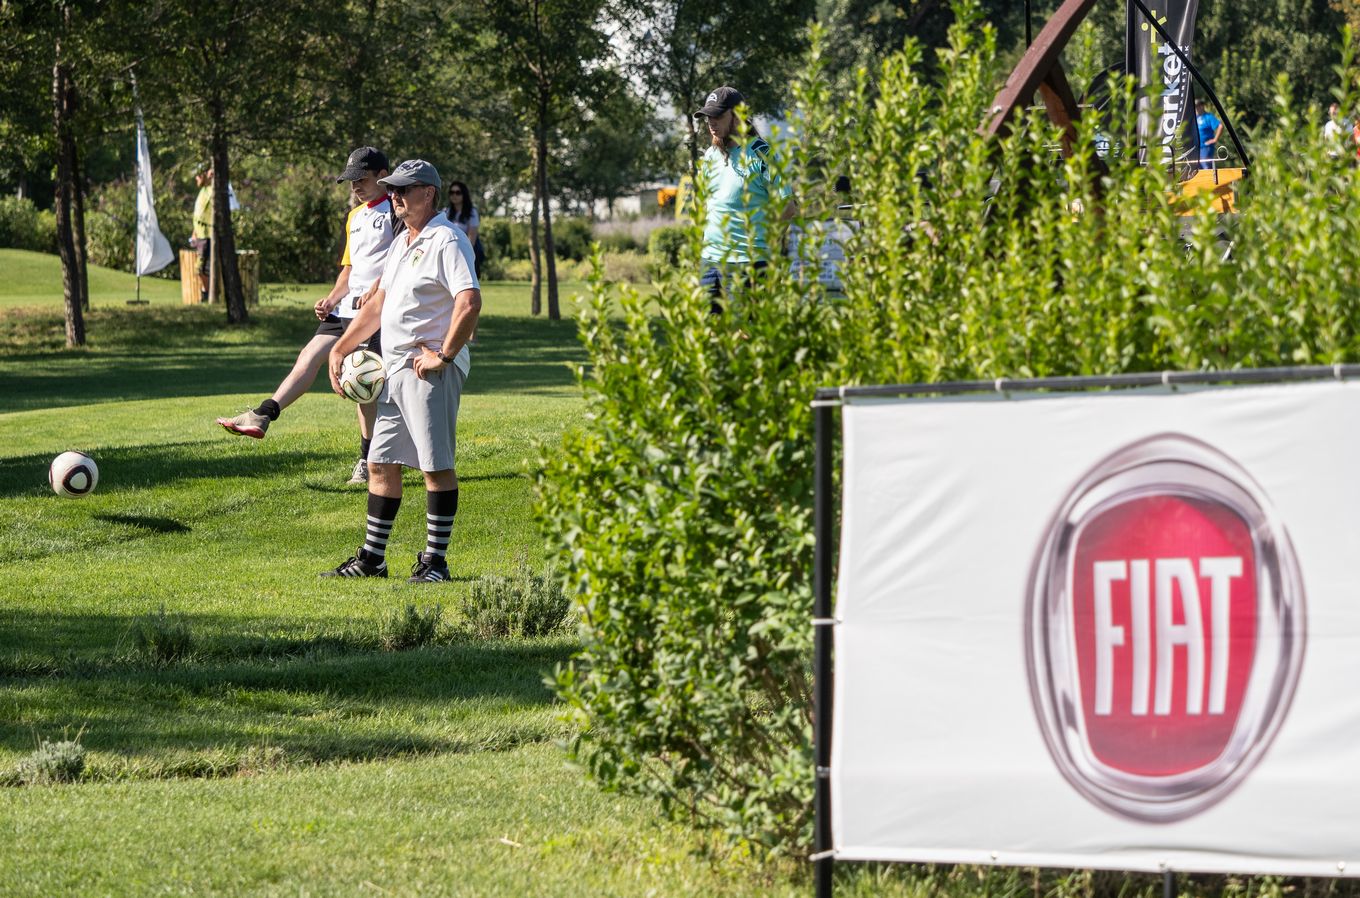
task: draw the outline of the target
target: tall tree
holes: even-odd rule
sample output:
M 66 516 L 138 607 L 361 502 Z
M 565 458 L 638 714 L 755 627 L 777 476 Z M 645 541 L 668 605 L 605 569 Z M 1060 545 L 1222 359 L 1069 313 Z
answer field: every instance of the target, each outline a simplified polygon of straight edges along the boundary
M 485 57 L 495 63 L 488 76 L 504 78 L 511 87 L 515 105 L 531 133 L 533 150 L 533 182 L 542 224 L 542 256 L 546 275 L 548 316 L 554 320 L 561 318 L 552 227 L 552 153 L 557 141 L 562 109 L 576 105 L 591 96 L 598 82 L 594 65 L 606 55 L 607 37 L 600 28 L 604 0 L 475 0 L 480 13 L 480 24 L 492 51 Z
M 68 8 L 61 10 L 62 25 L 54 41 L 52 84 L 53 129 L 57 164 L 56 218 L 58 247 L 62 264 L 66 327 L 66 346 L 71 347 L 85 344 L 83 310 L 87 303 L 81 289 L 85 281 L 80 270 L 82 255 L 77 251 L 73 226 L 76 185 L 78 174 L 74 128 L 76 91 L 69 64 L 63 53 L 63 38 L 69 34 L 70 12 Z
M 631 69 L 655 99 L 669 104 L 685 122 L 691 174 L 698 170 L 699 138 L 690 114 L 713 88 L 726 83 L 741 91 L 753 111 L 763 113 L 780 111 L 789 100 L 785 92 L 792 69 L 806 47 L 806 24 L 814 12 L 815 0 L 771 0 L 765 4 L 734 3 L 729 0 L 619 0 L 615 11 Z
M 149 116 L 175 119 L 198 134 L 214 170 L 213 251 L 220 265 L 228 320 L 239 324 L 248 318 L 236 256 L 236 232 L 227 197 L 235 156 L 256 145 L 282 151 L 333 124 L 335 112 L 317 86 L 324 71 L 337 69 L 337 62 L 327 51 L 328 39 L 338 28 L 337 20 L 349 11 L 343 6 L 310 6 L 273 0 L 228 0 L 209 4 L 180 0 L 146 4 L 125 0 L 138 46 L 153 46 L 157 52 L 142 57 L 140 69 Z

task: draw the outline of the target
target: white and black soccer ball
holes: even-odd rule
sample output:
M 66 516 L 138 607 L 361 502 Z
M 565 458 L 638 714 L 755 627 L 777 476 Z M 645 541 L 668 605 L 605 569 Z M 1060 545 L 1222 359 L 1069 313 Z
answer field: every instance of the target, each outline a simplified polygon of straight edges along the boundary
M 360 350 L 347 355 L 343 363 L 339 381 L 342 394 L 347 398 L 360 404 L 367 404 L 376 400 L 382 391 L 386 378 L 385 370 L 381 357 L 372 351 Z
M 98 467 L 90 456 L 77 451 L 66 451 L 57 456 L 51 463 L 49 469 L 49 482 L 52 488 L 58 495 L 69 498 L 79 498 L 87 495 L 93 491 L 98 482 Z

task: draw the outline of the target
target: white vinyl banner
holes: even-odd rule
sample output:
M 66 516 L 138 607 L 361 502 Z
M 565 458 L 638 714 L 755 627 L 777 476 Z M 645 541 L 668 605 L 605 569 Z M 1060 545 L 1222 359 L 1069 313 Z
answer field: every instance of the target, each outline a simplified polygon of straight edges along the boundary
M 160 270 L 174 260 L 174 253 L 168 241 L 159 228 L 154 202 L 151 163 L 147 138 L 140 109 L 137 109 L 137 231 L 135 247 L 135 273 L 140 276 L 150 274 Z
M 836 616 L 832 783 L 833 843 L 837 860 L 877 860 L 1334 876 L 1360 873 L 1360 422 L 1360 383 L 1328 383 L 1143 391 L 848 401 L 844 408 L 844 497 Z

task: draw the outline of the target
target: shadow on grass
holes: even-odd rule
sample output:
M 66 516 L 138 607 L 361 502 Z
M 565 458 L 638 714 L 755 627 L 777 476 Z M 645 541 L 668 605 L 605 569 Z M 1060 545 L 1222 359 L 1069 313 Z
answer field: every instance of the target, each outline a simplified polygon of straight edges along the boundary
M 96 514 L 95 519 L 108 523 L 125 525 L 154 532 L 159 534 L 186 533 L 191 532 L 191 527 L 171 518 L 118 514 Z
M 101 475 L 98 490 L 100 494 L 149 485 L 162 486 L 185 480 L 206 479 L 250 478 L 266 475 L 293 474 L 317 463 L 315 453 L 292 451 L 251 452 L 249 443 L 225 440 L 218 443 L 181 442 L 106 448 L 94 453 Z M 0 497 L 9 498 L 47 493 L 46 472 L 51 460 L 48 455 L 0 457 Z M 155 529 L 134 519 L 118 522 Z
M 50 635 L 71 648 L 61 669 L 45 670 L 14 655 L 0 663 L 0 680 L 14 698 L 16 714 L 0 720 L 0 747 L 16 752 L 30 751 L 36 733 L 59 732 L 62 727 L 84 727 L 84 742 L 90 749 L 147 759 L 187 752 L 209 753 L 266 742 L 297 762 L 375 758 L 415 752 L 488 750 L 552 738 L 558 730 L 539 713 L 522 715 L 553 703 L 543 674 L 568 659 L 573 647 L 567 640 L 456 642 L 399 652 L 378 651 L 373 640 L 355 634 L 302 640 L 259 640 L 215 646 L 225 655 L 160 666 L 134 660 L 129 648 L 104 662 L 78 662 L 79 648 L 106 647 L 115 637 L 124 642 L 136 618 L 112 615 L 8 614 L 0 616 L 5 625 Z M 192 769 L 205 763 L 189 761 L 185 771 L 173 767 L 148 771 L 144 775 L 206 775 Z M 206 619 L 189 617 L 191 627 L 206 628 Z M 234 621 L 218 617 L 216 627 L 230 626 Z
M 85 349 L 34 348 L 34 340 L 24 338 L 26 318 L 14 312 L 0 318 L 0 367 L 8 386 L 0 398 L 0 413 L 108 402 L 214 395 L 226 392 L 270 394 L 290 369 L 298 352 L 314 332 L 316 321 L 296 310 L 272 309 L 255 311 L 250 325 L 233 329 L 217 316 L 170 307 L 132 311 L 97 311 L 90 318 L 90 345 Z M 567 365 L 585 358 L 572 323 L 525 318 L 489 316 L 481 321 L 466 393 L 475 394 L 502 392 L 534 393 L 572 386 L 573 378 Z M 329 389 L 320 378 L 312 390 Z

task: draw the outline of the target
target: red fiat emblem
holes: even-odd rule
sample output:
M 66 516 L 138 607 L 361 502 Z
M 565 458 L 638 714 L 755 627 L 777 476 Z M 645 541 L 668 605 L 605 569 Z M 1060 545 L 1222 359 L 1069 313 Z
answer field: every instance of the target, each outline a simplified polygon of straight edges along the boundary
M 1259 760 L 1282 721 L 1298 678 L 1304 647 L 1304 594 L 1302 580 L 1288 536 L 1257 483 L 1230 458 L 1202 442 L 1180 435 L 1158 435 L 1123 448 L 1091 469 L 1067 495 L 1050 525 L 1036 557 L 1028 597 L 1027 650 L 1034 705 L 1050 751 L 1063 774 L 1089 800 L 1124 817 L 1167 823 L 1195 814 L 1229 794 Z

